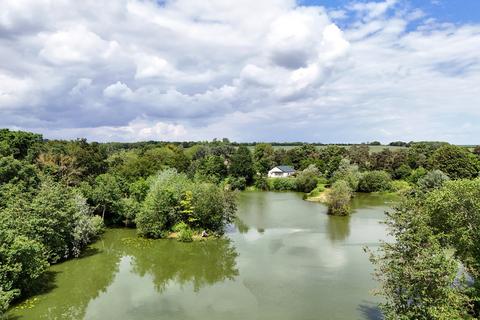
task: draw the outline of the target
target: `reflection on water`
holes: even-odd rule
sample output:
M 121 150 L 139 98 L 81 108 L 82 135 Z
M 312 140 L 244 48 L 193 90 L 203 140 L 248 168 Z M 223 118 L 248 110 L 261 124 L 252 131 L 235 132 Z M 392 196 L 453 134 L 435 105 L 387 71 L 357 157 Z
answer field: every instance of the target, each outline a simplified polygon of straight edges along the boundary
M 346 239 L 350 234 L 350 216 L 341 217 L 339 216 L 329 216 L 327 220 L 326 229 L 327 227 L 327 235 L 331 241 L 342 241 Z
M 14 319 L 245 319 L 374 319 L 378 315 L 377 300 L 368 292 L 376 286 L 370 275 L 372 269 L 362 249 L 362 245 L 376 243 L 385 236 L 384 227 L 378 223 L 387 207 L 386 202 L 393 200 L 382 196 L 358 195 L 353 202 L 354 213 L 349 217 L 333 217 L 327 215 L 325 205 L 303 201 L 300 193 L 243 192 L 240 197 L 238 218 L 234 228 L 230 228 L 226 239 L 189 243 L 181 243 L 171 240 L 149 240 L 137 238 L 134 230 L 122 229 L 109 230 L 81 259 L 72 260 L 52 267 L 53 286 L 38 298 L 33 309 L 13 310 L 8 315 Z

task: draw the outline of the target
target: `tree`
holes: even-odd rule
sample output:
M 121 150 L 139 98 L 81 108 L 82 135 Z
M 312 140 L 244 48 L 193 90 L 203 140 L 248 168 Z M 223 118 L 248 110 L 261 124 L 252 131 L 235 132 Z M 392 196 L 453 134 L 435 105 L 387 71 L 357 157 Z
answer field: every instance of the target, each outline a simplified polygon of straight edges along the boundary
M 346 156 L 348 152 L 347 149 L 339 146 L 332 146 L 330 145 L 320 150 L 320 158 L 324 161 L 326 169 L 325 174 L 327 178 L 331 178 L 333 174 L 338 168 L 342 159 Z
M 362 170 L 366 170 L 371 168 L 371 163 L 369 147 L 369 146 L 364 144 L 362 145 L 352 145 L 348 150 L 348 157 L 351 161 L 354 164 L 358 165 Z
M 318 181 L 318 179 L 321 175 L 320 171 L 319 171 L 315 165 L 309 165 L 307 168 L 299 172 L 295 178 L 297 191 L 308 193 L 315 189 L 317 185 Z
M 204 160 L 200 168 L 200 172 L 205 176 L 209 178 L 214 182 L 219 182 L 225 178 L 228 174 L 227 167 L 225 163 L 225 159 L 221 156 L 217 155 L 208 155 Z
M 82 174 L 82 178 L 85 178 L 89 176 L 95 176 L 106 172 L 107 167 L 106 162 L 107 157 L 106 152 L 104 146 L 99 144 L 95 142 L 91 143 L 87 143 L 86 139 L 78 139 L 73 142 L 67 145 L 67 154 L 71 156 L 75 159 L 75 164 L 78 169 Z
M 178 173 L 174 170 L 164 170 L 153 181 L 142 208 L 136 218 L 137 228 L 140 235 L 153 238 L 160 238 L 166 235 L 176 224 L 183 223 L 192 228 L 207 230 L 214 232 L 222 233 L 225 225 L 232 222 L 236 210 L 235 199 L 235 194 L 216 185 L 208 183 L 198 182 L 194 182 L 188 179 L 186 175 Z
M 274 153 L 273 148 L 270 144 L 266 144 L 262 143 L 255 146 L 253 155 L 254 161 L 254 168 L 257 174 L 266 175 L 269 170 L 273 167 L 274 163 L 273 158 L 274 160 Z
M 407 160 L 410 167 L 414 169 L 420 167 L 428 168 L 429 164 L 429 160 L 432 155 L 436 150 L 444 145 L 446 145 L 449 143 L 441 142 L 411 142 L 408 151 L 408 155 Z
M 361 192 L 375 192 L 386 191 L 390 190 L 391 186 L 391 177 L 387 172 L 383 171 L 370 171 L 363 174 L 361 178 L 357 189 Z
M 403 164 L 395 170 L 393 174 L 393 177 L 396 179 L 406 179 L 411 174 L 412 170 L 408 165 L 404 164 Z
M 0 216 L 0 224 L 5 228 L 9 229 L 40 243 L 45 247 L 45 251 L 48 261 L 53 263 L 78 255 L 83 247 L 94 239 L 98 230 L 98 223 L 91 215 L 84 198 L 76 192 L 50 180 L 46 180 L 41 186 L 36 195 L 30 199 L 28 197 L 18 198 L 3 210 Z
M 28 291 L 34 281 L 38 279 L 47 269 L 48 263 L 44 253 L 45 248 L 42 244 L 25 236 L 16 234 L 13 230 L 7 229 L 2 225 L 0 229 L 0 317 L 8 308 L 11 302 L 15 299 Z
M 390 142 L 389 144 L 390 146 L 394 146 L 407 147 L 408 145 L 408 143 L 407 142 L 399 141 L 393 141 L 395 142 Z
M 137 229 L 139 234 L 146 237 L 155 238 L 160 238 L 177 223 L 177 210 L 180 206 L 181 199 L 189 189 L 191 184 L 186 175 L 177 173 L 174 169 L 169 169 L 159 173 L 153 181 L 151 185 L 142 207 L 136 218 Z
M 34 188 L 39 184 L 39 180 L 35 166 L 34 166 L 23 161 L 18 160 L 10 156 L 7 157 L 0 157 L 0 185 L 10 183 L 15 184 L 22 183 L 25 187 Z
M 35 158 L 38 145 L 43 141 L 42 135 L 28 132 L 20 131 L 11 131 L 7 129 L 0 129 L 0 156 L 12 156 L 16 159 L 26 159 L 31 160 Z
M 108 173 L 106 174 L 102 174 L 96 177 L 93 187 L 91 190 L 89 195 L 94 205 L 100 212 L 103 220 L 104 220 L 107 213 L 112 214 L 112 217 L 115 218 L 115 214 L 119 212 L 119 202 L 122 197 L 122 190 L 119 180 L 113 175 Z
M 222 234 L 226 225 L 233 222 L 236 210 L 236 197 L 234 192 L 222 189 L 218 186 L 207 183 L 197 183 L 192 186 L 191 194 L 192 194 L 191 204 L 193 208 L 193 212 L 191 222 L 193 227 L 199 229 L 203 229 Z
M 360 173 L 358 165 L 349 163 L 351 162 L 347 159 L 342 159 L 337 170 L 334 173 L 332 177 L 332 181 L 345 180 L 353 191 L 357 191 L 361 177 L 361 173 Z
M 329 214 L 335 215 L 344 216 L 349 214 L 351 209 L 350 206 L 350 200 L 352 196 L 352 191 L 349 185 L 346 181 L 342 180 L 337 180 L 332 186 L 329 193 L 327 195 L 327 201 L 329 212 Z
M 431 160 L 431 164 L 432 168 L 440 170 L 447 174 L 451 179 L 460 179 L 464 178 L 469 179 L 479 177 L 480 165 L 479 159 L 476 157 L 465 148 L 452 145 L 444 145 L 436 150 L 433 154 Z
M 480 179 L 470 180 L 447 181 L 442 188 L 432 191 L 427 197 L 425 204 L 425 210 L 428 214 L 430 218 L 430 223 L 434 229 L 438 234 L 446 234 L 447 243 L 455 249 L 455 254 L 468 269 L 470 273 L 477 280 L 480 276 Z
M 253 164 L 252 155 L 248 147 L 244 146 L 240 146 L 236 151 L 232 157 L 230 166 L 229 170 L 231 175 L 238 178 L 242 177 L 246 179 L 247 183 L 249 183 L 252 181 L 254 172 L 253 168 Z
M 426 191 L 428 191 L 442 187 L 443 185 L 446 181 L 450 180 L 448 176 L 446 174 L 439 170 L 435 170 L 429 172 L 424 176 L 418 180 L 417 184 L 421 190 Z
M 294 167 L 298 170 L 302 170 L 306 168 L 310 164 L 318 158 L 318 154 L 317 150 L 315 146 L 311 144 L 302 144 L 302 145 L 289 150 L 288 152 L 288 157 Z M 285 165 L 285 163 L 281 163 L 278 165 Z
M 380 305 L 386 319 L 417 319 L 421 320 L 442 319 L 468 319 L 470 300 L 465 291 L 465 286 L 463 280 L 457 278 L 459 263 L 456 259 L 449 257 L 442 247 L 440 238 L 434 234 L 428 224 L 428 217 L 414 198 L 408 198 L 398 205 L 393 212 L 387 214 L 388 233 L 395 241 L 382 243 L 379 251 L 370 252 L 370 259 L 376 267 L 375 274 L 376 279 L 380 281 L 381 287 L 378 293 L 384 297 L 385 301 Z
M 478 156 L 480 156 L 480 145 L 479 145 L 475 147 L 473 151 L 474 154 Z

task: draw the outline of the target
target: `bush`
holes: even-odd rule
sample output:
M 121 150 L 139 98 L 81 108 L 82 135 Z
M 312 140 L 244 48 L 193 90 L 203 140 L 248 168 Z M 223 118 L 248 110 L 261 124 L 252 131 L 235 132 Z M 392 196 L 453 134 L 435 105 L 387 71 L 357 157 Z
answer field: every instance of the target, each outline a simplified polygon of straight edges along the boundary
M 317 169 L 315 165 L 309 165 L 307 168 L 299 173 L 296 178 L 296 187 L 297 191 L 308 193 L 312 191 L 317 185 L 318 179 L 320 175 L 320 171 Z
M 293 191 L 297 189 L 295 178 L 271 178 L 267 180 L 268 185 L 268 189 L 274 191 Z
M 395 180 L 391 182 L 391 190 L 395 192 L 407 191 L 412 189 L 412 186 L 407 181 L 403 180 Z
M 418 180 L 417 184 L 421 190 L 427 191 L 440 188 L 446 181 L 450 180 L 448 176 L 446 174 L 439 170 L 435 170 L 429 172 L 423 177 Z
M 414 170 L 412 170 L 409 177 L 407 177 L 407 181 L 411 182 L 409 183 L 417 184 L 418 180 L 423 177 L 427 174 L 427 170 L 425 168 L 421 167 L 418 168 Z
M 325 188 L 325 184 L 318 184 L 316 188 L 309 193 L 308 193 L 307 197 L 316 197 L 320 195 L 320 194 L 326 190 Z
M 364 192 L 374 192 L 389 191 L 391 188 L 391 177 L 387 172 L 383 171 L 368 171 L 363 174 L 360 180 L 359 185 L 359 191 Z
M 333 184 L 328 194 L 327 201 L 329 212 L 329 214 L 343 216 L 349 214 L 351 209 L 350 206 L 350 200 L 352 196 L 352 191 L 348 183 L 343 180 L 339 180 Z
M 350 164 L 350 160 L 346 159 L 342 159 L 340 163 L 339 168 L 334 173 L 332 177 L 332 181 L 343 180 L 347 182 L 352 190 L 357 191 L 361 176 L 358 165 L 354 164 Z
M 193 241 L 193 232 L 189 226 L 185 223 L 184 222 L 180 222 L 173 227 L 172 230 L 177 233 L 177 237 L 176 239 L 181 242 L 189 242 Z
M 242 177 L 235 177 L 229 176 L 225 181 L 226 184 L 230 190 L 245 190 L 246 186 L 246 178 Z
M 412 170 L 408 165 L 404 164 L 403 164 L 395 170 L 393 174 L 393 177 L 396 179 L 406 179 L 411 174 Z
M 261 190 L 267 190 L 269 189 L 268 180 L 265 176 L 261 175 L 256 175 L 254 178 L 254 185 L 256 189 Z

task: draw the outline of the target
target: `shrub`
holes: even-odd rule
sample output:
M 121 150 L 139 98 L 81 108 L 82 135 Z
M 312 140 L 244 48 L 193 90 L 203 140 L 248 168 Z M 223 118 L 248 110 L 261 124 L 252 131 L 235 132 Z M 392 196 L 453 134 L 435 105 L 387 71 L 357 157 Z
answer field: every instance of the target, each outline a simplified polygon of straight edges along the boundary
M 412 170 L 408 165 L 404 164 L 403 164 L 395 170 L 393 174 L 393 177 L 396 179 L 404 179 L 411 175 Z
M 333 184 L 328 194 L 327 201 L 329 212 L 329 214 L 336 215 L 345 216 L 343 215 L 348 215 L 351 209 L 350 206 L 350 200 L 352 196 L 352 191 L 349 185 L 345 180 L 339 180 Z
M 391 182 L 391 190 L 395 192 L 407 191 L 408 190 L 412 189 L 412 186 L 407 181 L 403 180 L 395 180 Z
M 439 170 L 435 170 L 429 172 L 423 177 L 418 180 L 417 184 L 419 188 L 425 191 L 434 190 L 432 189 L 437 189 L 443 186 L 444 182 L 450 180 L 448 176 L 446 174 Z
M 391 177 L 387 172 L 383 171 L 369 171 L 364 173 L 361 178 L 359 184 L 359 191 L 364 192 L 374 192 L 387 191 L 391 189 Z
M 180 222 L 175 225 L 172 229 L 173 231 L 177 233 L 177 240 L 181 242 L 189 242 L 193 241 L 193 232 L 189 226 L 185 223 L 184 222 Z
M 326 190 L 325 188 L 325 184 L 318 184 L 316 188 L 309 193 L 308 192 L 308 197 L 316 197 L 320 195 L 320 194 Z
M 296 178 L 296 187 L 297 191 L 308 193 L 312 191 L 317 185 L 318 179 L 320 175 L 320 171 L 317 169 L 315 165 L 309 165 L 307 168 L 299 173 Z
M 361 176 L 358 165 L 354 164 L 350 164 L 350 160 L 346 159 L 342 159 L 340 163 L 339 167 L 334 173 L 332 177 L 332 181 L 343 180 L 347 182 L 352 190 L 357 191 Z
M 418 168 L 411 171 L 410 175 L 406 180 L 414 184 L 416 184 L 420 178 L 424 177 L 427 173 L 427 171 L 425 168 L 421 167 Z
M 268 189 L 274 191 L 293 191 L 297 189 L 295 178 L 271 178 L 267 180 L 268 185 Z
M 242 177 L 237 177 L 229 176 L 225 181 L 226 184 L 230 190 L 245 190 L 246 186 L 246 178 Z
M 268 182 L 266 177 L 262 175 L 256 175 L 254 178 L 254 186 L 259 190 L 268 190 L 269 188 Z

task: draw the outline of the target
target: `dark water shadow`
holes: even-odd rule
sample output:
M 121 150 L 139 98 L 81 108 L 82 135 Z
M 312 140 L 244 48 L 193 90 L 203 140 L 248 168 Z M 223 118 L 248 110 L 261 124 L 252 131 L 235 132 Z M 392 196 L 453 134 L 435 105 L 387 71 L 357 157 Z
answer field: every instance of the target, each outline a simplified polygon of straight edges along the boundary
M 88 247 L 82 252 L 80 256 L 75 259 L 82 259 L 90 257 L 98 254 L 102 251 L 97 248 Z
M 57 275 L 61 272 L 53 271 L 49 270 L 42 274 L 39 278 L 32 282 L 30 291 L 25 292 L 25 297 L 16 301 L 20 303 L 31 297 L 48 293 L 57 288 L 56 281 Z
M 11 310 L 20 305 L 29 299 L 38 295 L 46 294 L 57 288 L 56 282 L 56 278 L 59 272 L 51 271 L 47 271 L 31 283 L 31 286 L 28 291 L 25 291 L 23 295 L 19 298 L 14 300 L 14 302 L 10 305 L 9 310 Z M 4 314 L 6 315 L 0 315 L 0 320 L 11 320 L 22 319 L 22 316 Z
M 5 315 L 0 315 L 0 320 L 16 320 L 25 319 L 21 316 Z
M 373 320 L 383 320 L 384 318 L 382 313 L 378 305 L 378 304 L 367 301 L 365 301 L 356 308 L 361 312 L 362 316 L 362 319 Z

